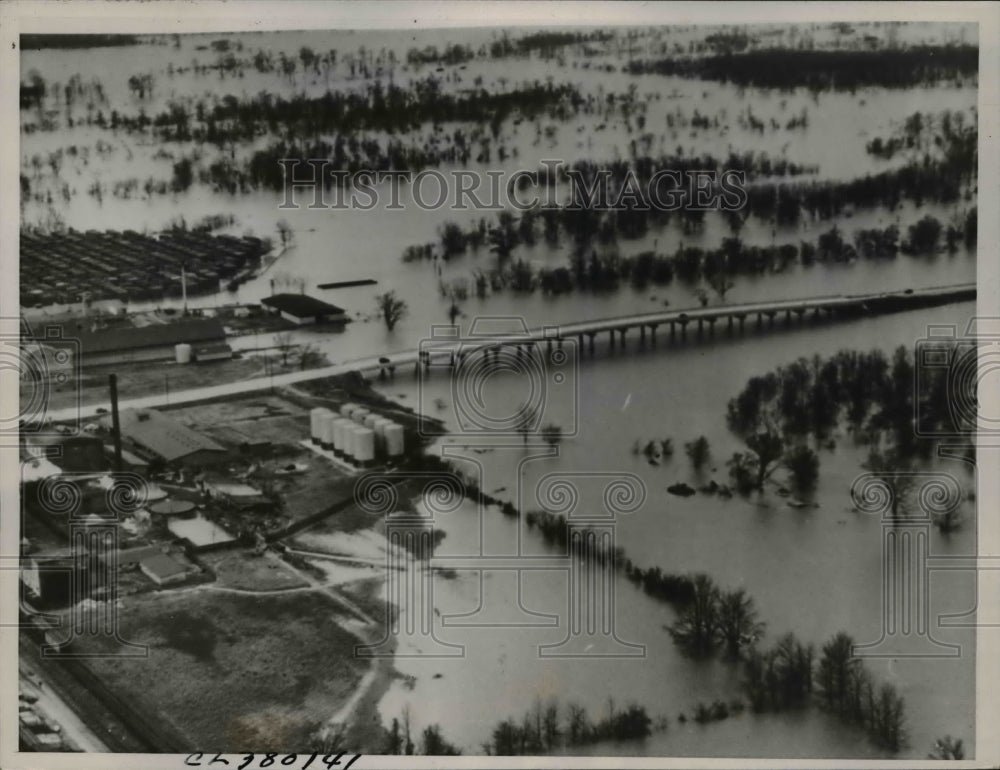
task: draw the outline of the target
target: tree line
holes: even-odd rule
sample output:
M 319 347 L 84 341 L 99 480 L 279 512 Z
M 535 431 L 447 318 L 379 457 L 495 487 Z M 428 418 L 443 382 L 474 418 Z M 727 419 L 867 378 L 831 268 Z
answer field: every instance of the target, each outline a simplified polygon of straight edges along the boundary
M 593 721 L 581 706 L 571 703 L 562 709 L 557 699 L 551 699 L 543 706 L 540 700 L 519 720 L 508 718 L 499 722 L 493 730 L 490 741 L 483 745 L 484 754 L 497 756 L 536 755 L 558 748 L 578 746 L 605 740 L 623 741 L 645 738 L 651 734 L 652 720 L 643 706 L 632 703 L 619 709 L 611 698 L 608 703 L 608 715 Z
M 175 101 L 165 110 L 151 117 L 141 112 L 135 115 L 117 115 L 114 127 L 140 132 L 149 127 L 164 141 L 188 141 L 216 143 L 249 142 L 267 133 L 289 137 L 314 137 L 334 131 L 345 134 L 361 131 L 378 131 L 392 134 L 410 131 L 424 124 L 458 122 L 497 124 L 515 114 L 527 118 L 544 115 L 565 120 L 577 113 L 587 100 L 574 85 L 535 81 L 524 83 L 510 91 L 491 92 L 481 88 L 459 93 L 449 93 L 442 90 L 440 80 L 432 75 L 404 87 L 376 80 L 357 90 L 327 92 L 319 96 L 297 94 L 286 98 L 266 92 L 243 98 L 228 94 L 208 104 L 201 100 L 194 103 L 193 111 L 184 103 Z
M 670 631 L 675 641 L 691 656 L 706 657 L 720 650 L 726 659 L 743 662 L 743 688 L 752 709 L 758 712 L 804 708 L 818 698 L 819 704 L 840 718 L 865 729 L 873 743 L 892 752 L 898 752 L 906 742 L 904 701 L 891 683 L 878 685 L 859 657 L 854 657 L 854 639 L 841 631 L 824 645 L 817 662 L 813 646 L 799 641 L 791 631 L 783 635 L 769 648 L 762 650 L 756 645 L 766 626 L 759 619 L 753 599 L 742 589 L 725 592 L 720 590 L 708 576 L 700 574 L 693 577 L 693 598 L 684 605 Z
M 502 215 L 492 230 L 482 220 L 464 232 L 452 222 L 441 227 L 440 243 L 408 247 L 403 256 L 404 261 L 442 257 L 446 260 L 486 244 L 497 258 L 496 267 L 474 270 L 470 276 L 472 289 L 479 298 L 504 291 L 527 294 L 537 290 L 552 296 L 582 291 L 604 292 L 627 286 L 640 291 L 650 286 L 670 286 L 675 279 L 693 287 L 705 283 L 695 293 L 704 306 L 712 293 L 723 302 L 736 277 L 780 273 L 796 265 L 849 263 L 859 259 L 873 260 L 894 258 L 900 253 L 909 256 L 933 255 L 943 248 L 952 255 L 961 245 L 971 250 L 976 244 L 977 212 L 975 206 L 945 223 L 928 214 L 909 226 L 902 236 L 897 225 L 856 229 L 850 238 L 835 225 L 813 241 L 764 246 L 746 245 L 737 235 L 723 238 L 720 248 L 710 249 L 679 244 L 672 254 L 648 250 L 624 258 L 613 251 L 574 250 L 567 266 L 537 268 L 524 259 L 511 257 L 515 247 L 543 242 L 560 243 L 559 231 L 565 221 L 574 222 L 577 214 L 570 209 L 526 211 L 519 220 Z M 597 241 L 614 240 L 606 219 L 599 226 Z M 467 288 L 470 281 L 455 279 L 452 283 Z
M 875 50 L 798 50 L 786 48 L 772 48 L 697 57 L 673 57 L 651 60 L 632 59 L 623 69 L 630 74 L 656 74 L 731 83 L 741 87 L 788 89 L 806 88 L 812 91 L 845 90 L 873 87 L 896 89 L 978 77 L 978 46 L 953 44 L 949 45 L 918 45 L 902 48 L 882 48 Z

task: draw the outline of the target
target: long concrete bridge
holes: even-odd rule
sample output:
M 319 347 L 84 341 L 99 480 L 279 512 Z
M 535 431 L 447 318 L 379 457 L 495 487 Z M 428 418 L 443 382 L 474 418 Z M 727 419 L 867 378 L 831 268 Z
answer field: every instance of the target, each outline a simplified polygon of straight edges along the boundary
M 418 361 L 426 366 L 440 362 L 439 358 L 454 354 L 451 363 L 474 352 L 497 353 L 505 347 L 532 347 L 544 342 L 549 348 L 567 339 L 577 338 L 581 351 L 595 352 L 595 339 L 607 333 L 609 348 L 625 348 L 629 333 L 636 332 L 639 345 L 656 342 L 658 329 L 672 338 L 687 338 L 690 328 L 693 336 L 714 335 L 717 325 L 724 326 L 726 333 L 745 332 L 748 324 L 754 329 L 771 328 L 780 322 L 787 326 L 832 318 L 872 315 L 975 299 L 976 283 L 919 289 L 849 295 L 831 295 L 805 299 L 783 300 L 655 312 L 550 326 L 508 335 L 489 335 L 480 342 L 474 337 L 451 343 L 444 337 L 417 353 Z M 392 357 L 392 364 L 412 362 L 397 361 Z
M 156 408 L 251 393 L 356 371 L 368 372 L 391 371 L 405 366 L 455 365 L 465 357 L 477 353 L 498 357 L 503 349 L 512 347 L 518 355 L 530 355 L 533 348 L 543 344 L 550 348 L 557 347 L 566 340 L 578 341 L 580 352 L 594 354 L 598 337 L 606 334 L 611 347 L 655 345 L 658 333 L 676 338 L 710 338 L 716 334 L 734 334 L 773 327 L 779 324 L 790 326 L 844 318 L 887 313 L 975 299 L 976 283 L 854 295 L 840 295 L 672 310 L 546 326 L 517 333 L 460 339 L 456 336 L 443 336 L 418 348 L 377 356 L 369 356 L 311 370 L 291 372 L 248 380 L 121 400 L 120 408 Z M 46 415 L 56 422 L 90 417 L 109 408 L 110 403 L 96 403 L 80 408 L 55 410 Z

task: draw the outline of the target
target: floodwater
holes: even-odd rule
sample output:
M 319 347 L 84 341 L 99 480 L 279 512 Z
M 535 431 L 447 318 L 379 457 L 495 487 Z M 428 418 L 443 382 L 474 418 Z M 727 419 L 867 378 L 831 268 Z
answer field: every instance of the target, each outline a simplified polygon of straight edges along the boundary
M 724 425 L 725 404 L 749 378 L 801 356 L 829 355 L 844 347 L 911 347 L 930 324 L 953 323 L 963 329 L 975 308 L 967 303 L 876 318 L 730 339 L 637 352 L 634 332 L 626 354 L 609 355 L 600 339 L 597 358 L 583 357 L 563 388 L 547 393 L 545 418 L 575 433 L 561 443 L 558 456 L 521 463 L 531 451 L 522 446 L 473 450 L 474 439 L 448 438 L 441 444 L 479 466 L 483 489 L 535 509 L 532 493 L 546 473 L 635 473 L 646 487 L 646 503 L 616 524 L 617 541 L 637 564 L 673 572 L 706 571 L 723 588 L 743 587 L 755 598 L 770 641 L 788 629 L 817 646 L 842 629 L 862 642 L 878 639 L 881 614 L 881 524 L 851 510 L 849 487 L 860 470 L 861 452 L 843 435 L 833 451 L 823 450 L 815 509 L 794 510 L 778 495 L 756 500 L 667 496 L 666 485 L 692 479 L 682 444 L 704 433 L 715 458 L 708 476 L 725 482 L 724 460 L 738 448 Z M 58 217 L 71 228 L 158 230 L 181 217 L 189 224 L 216 212 L 236 217 L 226 232 L 276 238 L 279 219 L 291 224 L 295 242 L 267 272 L 231 292 L 190 299 L 189 306 L 211 308 L 235 302 L 256 302 L 291 279 L 304 278 L 307 292 L 343 307 L 354 320 L 341 332 L 301 330 L 294 339 L 316 345 L 334 363 L 411 348 L 448 320 L 440 285 L 494 266 L 487 249 L 448 262 L 401 262 L 406 246 L 437 241 L 440 224 L 451 219 L 466 227 L 480 212 L 427 211 L 408 204 L 400 211 L 279 210 L 280 195 L 263 192 L 234 197 L 196 186 L 183 195 L 98 199 L 86 193 L 92 183 L 169 178 L 175 159 L 200 148 L 210 161 L 215 150 L 78 126 L 22 135 L 21 154 L 33 190 L 52 190 Z M 760 716 L 747 713 L 713 725 L 678 724 L 677 715 L 703 702 L 740 696 L 739 672 L 727 663 L 685 660 L 664 631 L 674 613 L 617 577 L 616 629 L 622 640 L 646 646 L 643 659 L 539 660 L 537 646 L 561 641 L 566 627 L 439 627 L 440 639 L 465 646 L 465 658 L 428 661 L 400 656 L 396 668 L 414 678 L 394 685 L 381 703 L 387 722 L 409 704 L 415 729 L 438 721 L 448 739 L 476 754 L 499 719 L 522 716 L 539 698 L 581 703 L 593 720 L 605 714 L 609 694 L 621 705 L 634 699 L 670 725 L 643 742 L 585 747 L 579 753 L 876 757 L 866 739 L 817 711 Z M 802 90 L 783 94 L 710 83 L 597 71 L 597 65 L 625 63 L 621 54 L 591 59 L 541 60 L 471 61 L 465 69 L 445 68 L 443 89 L 470 88 L 478 76 L 491 91 L 550 76 L 599 98 L 635 86 L 637 100 L 647 105 L 645 130 L 629 129 L 620 117 L 582 116 L 566 122 L 506 122 L 497 141 L 518 156 L 470 169 L 534 169 L 543 158 L 609 160 L 628 156 L 630 142 L 649 132 L 652 153 L 760 152 L 817 167 L 817 179 L 851 179 L 895 164 L 866 156 L 864 142 L 890 134 L 914 110 L 955 110 L 974 120 L 975 86 L 809 94 Z M 216 35 L 120 49 L 25 52 L 21 76 L 34 69 L 51 84 L 76 74 L 102 80 L 112 110 L 155 114 L 170 102 L 269 92 L 321 94 L 328 88 L 361 88 L 370 80 L 348 77 L 343 66 L 328 76 L 260 74 L 249 68 L 242 78 L 170 73 L 170 69 L 215 59 L 205 47 Z M 935 737 L 950 733 L 973 745 L 974 640 L 969 630 L 939 629 L 938 639 L 963 646 L 957 660 L 868 661 L 878 680 L 894 682 L 906 700 L 911 745 L 903 754 L 923 758 Z M 953 284 L 975 280 L 975 253 L 796 267 L 779 274 L 739 278 L 725 299 L 729 303 Z M 528 327 L 696 305 L 693 287 L 676 281 L 668 287 L 551 297 L 505 293 L 463 302 L 460 326 L 467 332 L 478 316 L 520 317 Z M 258 47 L 295 57 L 303 44 L 320 51 L 395 50 L 444 42 L 441 32 L 235 34 L 247 55 Z M 545 554 L 541 539 L 492 511 L 482 518 L 468 506 L 438 522 L 447 535 L 438 554 L 474 554 L 482 537 L 496 553 Z M 712 248 L 730 234 L 719 217 L 709 216 L 702 234 L 683 234 L 676 223 L 617 246 L 622 257 L 644 250 L 672 253 L 680 243 Z M 444 375 L 420 392 L 410 374 L 400 372 L 383 392 L 452 422 L 457 395 Z M 566 573 L 557 569 L 526 574 L 521 587 L 524 607 L 565 622 Z M 435 603 L 442 616 L 474 612 L 480 601 L 477 573 L 458 569 L 455 577 L 435 576 Z M 928 212 L 947 222 L 957 210 L 903 205 L 895 211 L 860 211 L 836 221 L 842 232 L 897 223 L 902 230 Z M 931 584 L 933 613 L 961 612 L 975 605 L 968 578 L 957 572 L 935 576 Z M 749 220 L 740 237 L 757 246 L 814 239 L 833 222 L 780 229 Z M 965 527 L 947 537 L 932 532 L 931 554 L 969 554 L 975 552 L 975 511 L 967 504 Z M 393 289 L 408 303 L 409 313 L 390 334 L 373 315 L 375 294 Z M 486 574 L 483 588 L 500 614 L 517 611 L 510 571 Z M 631 452 L 635 442 L 672 437 L 677 455 L 655 469 Z M 497 376 L 486 385 L 491 404 L 517 406 L 523 383 Z M 807 129 L 752 131 L 739 120 L 749 110 L 768 125 L 808 112 Z M 516 253 L 539 265 L 565 265 L 568 248 L 539 245 Z M 146 72 L 157 78 L 153 99 L 142 105 L 129 94 L 127 77 Z M 64 156 L 58 176 L 44 162 L 48 152 L 73 145 L 92 148 L 88 158 Z M 29 201 L 21 209 L 25 225 L 41 224 L 52 214 L 47 204 Z M 316 284 L 368 278 L 376 285 L 324 292 Z M 272 344 L 265 334 L 235 339 L 233 347 L 246 351 Z M 680 28 L 644 43 L 685 41 L 704 33 Z M 489 43 L 493 30 L 453 32 L 460 42 Z M 686 124 L 695 113 L 719 120 L 719 128 L 694 130 Z M 427 68 L 393 74 L 397 85 L 434 73 Z M 971 488 L 975 481 L 965 469 L 942 466 Z M 132 308 L 179 307 L 179 300 L 166 300 Z M 585 509 L 600 497 L 598 488 L 580 496 Z M 928 30 L 916 25 L 899 31 L 922 39 Z M 420 144 L 433 132 L 429 125 L 410 139 Z M 71 200 L 58 197 L 66 184 Z
M 834 450 L 822 450 L 816 508 L 795 509 L 773 491 L 762 499 L 670 496 L 665 487 L 676 482 L 728 482 L 724 460 L 741 447 L 725 427 L 725 406 L 749 378 L 802 356 L 828 356 L 847 346 L 891 351 L 898 345 L 912 346 L 929 323 L 964 326 L 975 311 L 973 302 L 945 307 L 732 340 L 721 337 L 714 344 L 660 345 L 656 351 L 584 357 L 579 368 L 576 405 L 565 390 L 545 402 L 545 417 L 569 430 L 575 423 L 579 435 L 562 440 L 557 458 L 526 459 L 545 450 L 526 448 L 517 437 L 510 446 L 483 450 L 492 440 L 448 437 L 441 442 L 448 454 L 464 458 L 458 467 L 481 477 L 482 488 L 529 510 L 541 508 L 536 496 L 551 474 L 562 474 L 579 488 L 580 509 L 593 514 L 602 500 L 599 474 L 637 474 L 646 486 L 646 503 L 634 513 L 617 517 L 616 541 L 636 564 L 672 572 L 707 572 L 723 589 L 746 588 L 767 624 L 766 645 L 788 630 L 819 647 L 839 630 L 848 631 L 860 644 L 881 638 L 882 526 L 877 518 L 854 511 L 849 489 L 862 470 L 863 451 L 841 434 Z M 525 606 L 537 612 L 563 615 L 557 628 L 439 628 L 440 639 L 466 645 L 465 661 L 401 658 L 396 665 L 417 681 L 399 685 L 383 700 L 383 715 L 390 720 L 409 702 L 416 726 L 439 721 L 452 738 L 474 749 L 502 717 L 520 718 L 538 697 L 580 702 L 594 718 L 606 713 L 608 697 L 645 704 L 652 716 L 666 715 L 673 726 L 638 745 L 613 748 L 626 753 L 731 756 L 780 748 L 781 756 L 874 756 L 869 742 L 820 714 L 757 717 L 747 713 L 728 722 L 681 728 L 674 718 L 703 701 L 740 697 L 739 674 L 726 663 L 693 663 L 680 655 L 664 629 L 674 617 L 671 610 L 618 579 L 619 638 L 648 646 L 645 660 L 539 661 L 536 645 L 560 641 L 566 632 L 565 574 L 531 573 L 522 587 Z M 974 636 L 969 629 L 937 628 L 937 614 L 966 612 L 976 606 L 972 575 L 937 573 L 931 581 L 932 628 L 938 641 L 962 645 L 961 658 L 936 660 L 867 660 L 877 679 L 894 683 L 903 695 L 912 743 L 905 756 L 924 757 L 935 735 L 972 735 L 974 720 Z M 454 427 L 456 398 L 450 379 L 443 375 L 417 387 L 412 377 L 401 377 L 381 390 L 413 406 L 420 400 Z M 435 579 L 435 605 L 443 615 L 472 611 L 478 603 L 479 585 L 475 572 L 458 573 L 457 579 Z M 447 535 L 438 553 L 470 553 L 480 541 L 475 509 L 437 517 Z M 964 527 L 951 535 L 931 534 L 931 555 L 962 555 L 975 553 L 975 504 L 963 504 Z M 483 393 L 491 414 L 514 413 L 527 387 L 514 376 L 495 375 Z M 516 553 L 517 525 L 495 511 L 483 519 L 490 553 Z M 672 438 L 676 455 L 656 468 L 631 451 L 635 440 Z M 704 434 L 712 447 L 711 469 L 698 479 L 683 453 L 683 443 Z M 942 461 L 935 470 L 953 474 L 967 491 L 975 489 L 975 479 L 963 463 Z M 546 553 L 537 534 L 521 533 L 523 555 Z M 498 572 L 486 575 L 512 603 L 509 578 Z

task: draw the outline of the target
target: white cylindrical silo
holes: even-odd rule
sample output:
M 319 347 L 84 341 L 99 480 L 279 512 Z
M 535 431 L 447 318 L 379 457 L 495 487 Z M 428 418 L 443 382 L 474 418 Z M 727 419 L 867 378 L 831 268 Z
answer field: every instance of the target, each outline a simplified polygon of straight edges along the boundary
M 322 433 L 321 420 L 324 414 L 330 414 L 329 409 L 322 407 L 315 407 L 310 412 L 310 436 L 313 444 L 320 445 L 322 440 Z
M 323 448 L 328 450 L 333 448 L 333 425 L 337 418 L 333 413 L 327 413 L 322 416 L 321 421 L 321 444 Z
M 339 457 L 344 457 L 347 449 L 346 427 L 352 425 L 350 421 L 344 418 L 337 418 L 333 425 L 333 447 L 335 455 Z
M 364 426 L 373 430 L 376 423 L 381 417 L 380 415 L 374 412 L 369 412 L 364 418 L 363 422 Z
M 342 417 L 350 418 L 352 414 L 353 410 L 357 408 L 357 405 L 350 403 L 344 403 L 340 408 L 340 413 Z
M 375 431 L 376 439 L 376 448 L 377 452 L 385 452 L 386 447 L 385 442 L 385 433 L 386 427 L 393 424 L 392 420 L 381 416 L 375 423 L 373 429 Z
M 175 359 L 177 364 L 185 364 L 189 363 L 191 359 L 192 349 L 191 345 L 186 343 L 180 343 L 175 345 Z
M 404 450 L 404 435 L 403 426 L 393 423 L 385 428 L 385 432 L 386 452 L 389 457 L 397 457 L 403 454 Z
M 354 450 L 353 429 L 356 427 L 352 420 L 344 420 L 341 427 L 343 439 L 343 458 L 349 462 L 353 462 Z
M 375 456 L 375 434 L 371 429 L 360 426 L 355 426 L 352 428 L 353 458 L 355 463 L 363 466 L 371 464 L 374 460 Z
M 350 415 L 352 420 L 357 424 L 363 426 L 365 418 L 371 413 L 369 409 L 362 407 L 356 407 Z

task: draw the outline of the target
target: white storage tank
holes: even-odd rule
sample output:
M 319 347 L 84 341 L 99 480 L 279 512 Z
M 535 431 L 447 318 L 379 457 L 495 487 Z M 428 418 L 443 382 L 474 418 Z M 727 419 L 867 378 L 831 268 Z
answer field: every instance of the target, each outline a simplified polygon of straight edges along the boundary
M 353 459 L 355 463 L 362 466 L 371 464 L 375 458 L 375 434 L 371 429 L 360 426 L 354 426 L 352 429 L 352 437 Z
M 390 457 L 397 457 L 403 454 L 404 450 L 404 434 L 403 427 L 395 422 L 385 428 L 385 432 L 386 454 Z
M 384 452 L 386 447 L 385 442 L 385 431 L 388 426 L 393 424 L 392 420 L 381 416 L 375 423 L 373 429 L 376 435 L 376 449 L 380 452 Z
M 364 425 L 365 418 L 371 413 L 369 409 L 362 407 L 355 407 L 350 416 L 353 421 L 359 425 Z
M 354 448 L 353 429 L 356 427 L 353 421 L 344 419 L 342 423 L 341 430 L 342 430 L 343 452 L 343 458 L 349 462 L 353 462 L 354 452 Z
M 321 431 L 321 444 L 324 449 L 332 449 L 333 445 L 333 427 L 335 422 L 338 418 L 332 413 L 327 413 L 321 417 L 322 424 Z
M 368 428 L 374 429 L 375 425 L 378 420 L 382 419 L 380 415 L 371 411 L 364 419 L 364 426 Z
M 175 359 L 177 364 L 188 364 L 191 360 L 192 348 L 190 344 L 184 343 L 175 344 Z
M 321 421 L 323 416 L 330 413 L 330 410 L 324 407 L 315 407 L 310 412 L 310 436 L 313 444 L 320 445 L 322 440 L 322 423 Z
M 357 408 L 357 405 L 350 403 L 344 403 L 340 408 L 340 415 L 343 417 L 350 418 L 352 414 L 353 410 Z
M 333 425 L 333 449 L 336 456 L 340 457 L 344 457 L 348 448 L 347 443 L 346 431 L 348 427 L 353 425 L 350 420 L 341 417 L 336 419 Z

